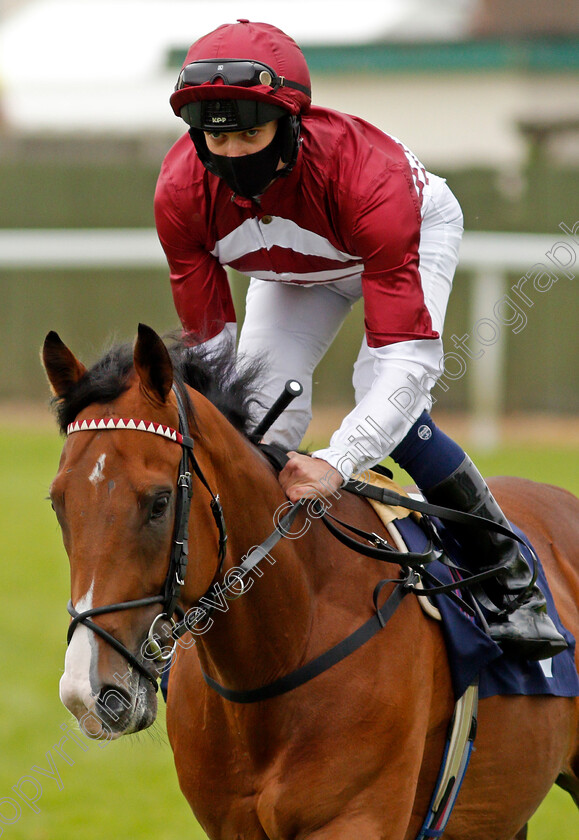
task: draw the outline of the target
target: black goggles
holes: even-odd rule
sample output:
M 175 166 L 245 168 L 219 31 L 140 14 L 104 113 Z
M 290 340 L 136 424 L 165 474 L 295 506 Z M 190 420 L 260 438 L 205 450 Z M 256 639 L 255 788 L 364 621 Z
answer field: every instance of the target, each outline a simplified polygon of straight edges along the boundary
M 243 59 L 214 59 L 212 60 L 199 60 L 186 65 L 180 73 L 175 90 L 179 90 L 185 87 L 213 83 L 219 78 L 227 85 L 233 86 L 250 87 L 261 85 L 271 87 L 274 92 L 281 87 L 287 87 L 299 90 L 311 97 L 311 90 L 307 87 L 296 82 L 289 81 L 282 76 L 278 76 L 272 68 L 264 63 L 256 61 Z

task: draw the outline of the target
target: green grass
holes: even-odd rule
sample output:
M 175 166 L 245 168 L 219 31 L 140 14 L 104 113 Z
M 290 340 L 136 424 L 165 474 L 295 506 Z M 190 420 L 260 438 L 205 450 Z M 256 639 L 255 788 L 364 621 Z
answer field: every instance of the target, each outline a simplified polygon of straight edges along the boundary
M 153 729 L 103 746 L 77 735 L 85 751 L 71 739 L 63 746 L 73 764 L 69 764 L 53 748 L 66 733 L 60 728 L 73 720 L 58 698 L 58 684 L 63 667 L 68 619 L 65 606 L 69 596 L 68 568 L 56 521 L 46 498 L 49 483 L 57 468 L 61 444 L 56 431 L 39 434 L 0 433 L 0 527 L 2 535 L 2 606 L 0 624 L 3 647 L 3 689 L 0 693 L 0 718 L 3 723 L 0 739 L 0 825 L 7 840 L 98 840 L 111 837 L 151 838 L 169 840 L 183 836 L 196 840 L 204 837 L 179 789 L 163 718 Z M 12 786 L 19 787 L 25 797 L 35 798 L 38 794 L 31 782 L 21 781 L 30 775 L 41 781 L 42 791 L 34 810 L 17 797 Z M 32 772 L 33 765 L 50 771 L 50 753 L 61 778 L 60 786 L 55 778 Z M 20 817 L 5 797 L 21 803 Z M 2 818 L 18 817 L 14 823 L 6 825 Z
M 0 435 L 0 532 L 2 536 L 2 608 L 0 612 L 0 636 L 3 646 L 3 688 L 0 694 L 0 717 L 3 723 L 0 738 L 0 835 L 8 840 L 98 840 L 111 837 L 168 840 L 183 837 L 194 840 L 203 838 L 179 789 L 162 717 L 152 730 L 102 746 L 78 736 L 85 749 L 70 740 L 65 746 L 70 764 L 54 750 L 71 719 L 58 699 L 58 681 L 62 672 L 68 618 L 65 607 L 69 593 L 67 564 L 56 521 L 46 498 L 48 485 L 57 467 L 61 444 L 56 431 L 36 432 L 5 430 Z M 545 449 L 517 447 L 488 456 L 474 456 L 483 472 L 517 474 L 558 483 L 579 494 L 578 452 L 564 447 Z M 569 840 L 577 831 L 577 813 L 568 795 L 554 789 L 531 822 L 530 840 Z M 50 771 L 51 757 L 59 775 L 41 775 L 33 766 Z M 24 804 L 13 788 L 31 799 L 39 797 L 34 807 Z M 32 777 L 41 781 L 41 791 L 26 779 Z M 19 801 L 20 814 L 10 802 Z

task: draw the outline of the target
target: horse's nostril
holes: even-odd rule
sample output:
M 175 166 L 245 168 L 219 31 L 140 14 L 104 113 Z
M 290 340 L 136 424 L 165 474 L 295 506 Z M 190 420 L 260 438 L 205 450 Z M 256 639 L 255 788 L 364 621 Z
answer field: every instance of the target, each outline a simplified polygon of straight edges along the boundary
M 108 719 L 117 722 L 126 717 L 132 708 L 133 704 L 127 691 L 117 686 L 104 686 L 99 693 L 96 704 L 99 714 L 104 720 Z

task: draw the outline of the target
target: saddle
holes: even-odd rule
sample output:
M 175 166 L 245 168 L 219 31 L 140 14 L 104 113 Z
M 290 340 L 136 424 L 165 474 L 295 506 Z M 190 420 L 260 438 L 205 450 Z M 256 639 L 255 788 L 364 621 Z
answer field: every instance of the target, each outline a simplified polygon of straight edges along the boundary
M 419 521 L 421 517 L 420 513 L 398 505 L 393 505 L 372 497 L 366 496 L 367 500 L 379 517 L 386 528 L 390 522 L 412 516 Z M 369 485 L 376 488 L 385 489 L 409 499 L 409 494 L 399 485 L 393 480 L 392 473 L 384 467 L 379 465 L 365 473 L 365 485 Z M 356 490 L 352 489 L 347 486 L 350 492 L 356 492 Z
M 545 595 L 549 614 L 569 644 L 554 660 L 523 661 L 510 658 L 488 635 L 484 609 L 476 600 L 470 587 L 484 576 L 469 574 L 463 567 L 460 548 L 450 533 L 445 533 L 445 521 L 472 524 L 476 519 L 478 527 L 503 528 L 473 515 L 434 506 L 413 498 L 394 482 L 389 471 L 380 466 L 371 471 L 364 482 L 349 482 L 344 489 L 367 498 L 394 542 L 395 548 L 382 538 L 337 519 L 318 501 L 321 523 L 343 543 L 364 556 L 400 563 L 400 579 L 385 604 L 379 607 L 378 600 L 382 584 L 394 582 L 386 579 L 376 586 L 373 597 L 376 615 L 343 641 L 292 674 L 274 683 L 251 696 L 229 697 L 240 702 L 249 702 L 289 690 L 312 678 L 347 656 L 384 627 L 397 605 L 408 592 L 414 592 L 427 615 L 439 620 L 446 646 L 453 690 L 456 702 L 439 777 L 418 840 L 443 834 L 468 765 L 476 733 L 478 698 L 512 694 L 534 694 L 573 697 L 579 695 L 579 678 L 574 661 L 575 640 L 560 622 L 541 564 L 524 534 L 514 527 L 515 536 L 527 552 L 527 559 L 537 566 L 539 584 Z M 287 461 L 287 455 L 278 447 L 260 445 L 264 453 L 279 471 Z M 213 685 L 225 696 L 221 687 Z
M 575 641 L 559 619 L 542 565 L 537 557 L 539 583 L 546 597 L 548 612 L 557 627 L 569 643 L 569 648 L 552 659 L 535 662 L 523 662 L 505 655 L 485 633 L 484 607 L 476 602 L 476 594 L 469 590 L 466 602 L 476 606 L 475 614 L 469 614 L 458 602 L 437 594 L 417 599 L 426 614 L 441 621 L 450 664 L 455 696 L 459 698 L 474 679 L 478 679 L 480 697 L 519 694 L 533 695 L 576 696 L 579 691 L 579 678 L 574 663 Z M 384 524 L 400 551 L 411 553 L 424 552 L 432 532 L 436 531 L 443 553 L 429 564 L 429 569 L 441 583 L 462 580 L 461 570 L 464 564 L 461 547 L 442 521 L 428 514 L 422 515 L 369 499 L 370 503 Z M 391 490 L 412 500 L 410 496 L 379 468 L 378 472 L 371 471 L 367 482 L 373 487 Z M 513 525 L 513 529 L 519 537 L 528 561 L 532 563 L 526 536 Z M 434 590 L 430 581 L 425 578 L 425 595 Z
M 414 592 L 426 613 L 433 618 L 441 617 L 456 697 L 460 697 L 478 675 L 482 697 L 500 694 L 549 694 L 572 696 L 579 694 L 579 679 L 573 661 L 575 640 L 561 624 L 540 562 L 524 534 L 514 526 L 511 532 L 520 543 L 530 565 L 537 564 L 538 582 L 545 594 L 549 614 L 570 645 L 554 659 L 541 662 L 519 662 L 506 655 L 487 633 L 485 610 L 475 597 L 476 586 L 489 572 L 474 575 L 469 572 L 460 546 L 452 534 L 452 523 L 486 528 L 486 521 L 474 515 L 432 505 L 410 495 L 394 481 L 390 471 L 380 464 L 365 475 L 366 481 L 349 481 L 343 489 L 367 499 L 387 529 L 395 548 L 376 534 L 370 534 L 333 516 L 329 508 L 320 519 L 334 536 L 353 550 L 366 557 L 401 564 L 403 586 Z M 260 448 L 276 469 L 280 471 L 289 459 L 281 447 L 261 444 Z M 500 530 L 501 526 L 489 521 L 488 526 Z

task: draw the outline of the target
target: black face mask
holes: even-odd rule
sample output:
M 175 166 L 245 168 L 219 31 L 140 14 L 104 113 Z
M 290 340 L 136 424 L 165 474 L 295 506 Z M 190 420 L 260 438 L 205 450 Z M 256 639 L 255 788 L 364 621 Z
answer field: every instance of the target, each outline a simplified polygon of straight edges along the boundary
M 237 157 L 229 157 L 208 152 L 208 167 L 215 174 L 222 178 L 235 193 L 246 198 L 250 198 L 260 195 L 275 177 L 281 154 L 281 141 L 279 127 L 272 141 L 264 148 L 257 152 Z

